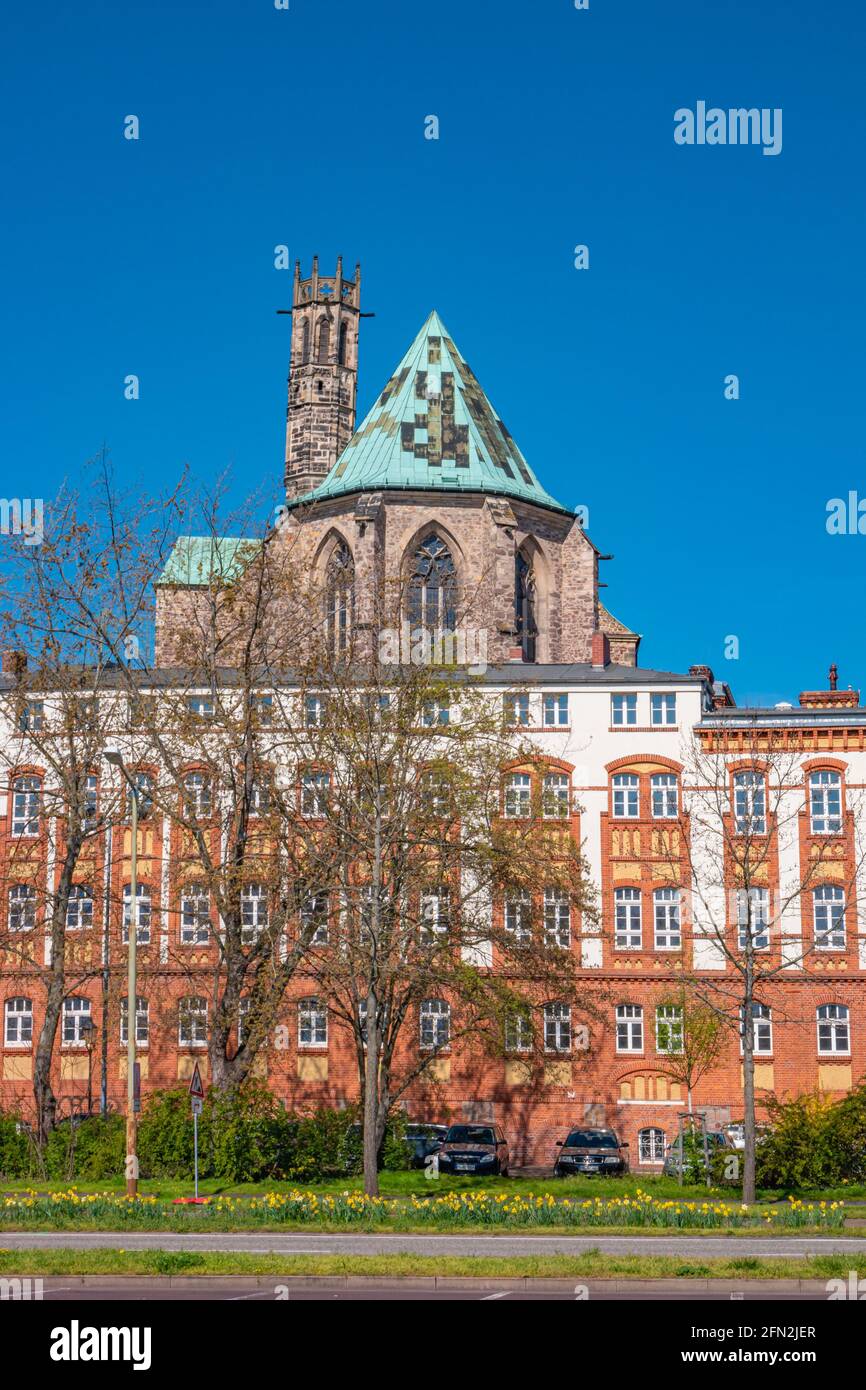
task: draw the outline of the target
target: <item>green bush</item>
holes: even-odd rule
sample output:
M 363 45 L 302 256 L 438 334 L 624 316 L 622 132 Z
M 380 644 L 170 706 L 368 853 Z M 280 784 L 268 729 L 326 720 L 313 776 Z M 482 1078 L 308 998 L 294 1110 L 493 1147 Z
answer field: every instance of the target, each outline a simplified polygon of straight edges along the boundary
M 0 1177 L 6 1180 L 19 1180 L 29 1177 L 31 1173 L 32 1154 L 26 1135 L 20 1128 L 17 1115 L 12 1114 L 0 1114 Z
M 152 1093 L 144 1100 L 138 1131 L 138 1156 L 141 1177 L 158 1178 L 189 1178 L 194 1171 L 194 1135 L 189 1095 L 186 1087 Z M 210 1110 L 206 1104 L 199 1120 L 199 1173 L 202 1178 L 213 1175 Z
M 757 1180 L 761 1186 L 796 1190 L 832 1186 L 866 1179 L 866 1083 L 862 1083 L 840 1101 L 834 1103 L 820 1096 L 801 1096 L 786 1102 L 771 1100 L 768 1107 L 771 1129 L 758 1146 L 756 1152 Z
M 49 1180 L 64 1181 L 99 1181 L 123 1174 L 125 1167 L 125 1119 L 118 1115 L 109 1115 L 104 1118 L 98 1116 L 61 1122 L 49 1136 L 44 1155 L 45 1175 Z

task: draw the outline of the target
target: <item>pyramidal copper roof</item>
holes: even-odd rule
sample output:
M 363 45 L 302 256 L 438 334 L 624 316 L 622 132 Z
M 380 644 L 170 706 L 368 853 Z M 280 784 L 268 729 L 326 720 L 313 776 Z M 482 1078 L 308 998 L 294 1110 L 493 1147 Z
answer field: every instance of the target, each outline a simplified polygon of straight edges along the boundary
M 559 511 L 568 511 L 542 487 L 434 310 L 358 429 L 324 480 L 314 489 L 289 503 L 290 507 L 355 492 L 401 489 L 482 492 L 514 497 Z

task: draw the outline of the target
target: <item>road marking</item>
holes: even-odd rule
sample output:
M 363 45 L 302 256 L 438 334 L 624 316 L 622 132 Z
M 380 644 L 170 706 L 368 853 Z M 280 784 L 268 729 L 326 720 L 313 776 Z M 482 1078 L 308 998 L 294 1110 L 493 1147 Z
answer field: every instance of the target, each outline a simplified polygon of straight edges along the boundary
M 507 1291 L 500 1292 L 485 1296 L 480 1301 L 489 1301 L 498 1300 L 510 1296 L 511 1290 L 505 1290 Z

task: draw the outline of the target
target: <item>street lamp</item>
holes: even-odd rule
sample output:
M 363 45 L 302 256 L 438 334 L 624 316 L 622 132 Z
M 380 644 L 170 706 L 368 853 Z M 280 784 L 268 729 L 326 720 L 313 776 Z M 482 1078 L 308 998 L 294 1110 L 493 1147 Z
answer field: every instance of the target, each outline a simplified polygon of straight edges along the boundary
M 131 797 L 130 923 L 128 937 L 127 1048 L 127 1108 L 126 1131 L 126 1164 L 127 1196 L 137 1197 L 138 1183 L 137 1136 L 137 1116 L 135 1107 L 136 1017 L 137 984 L 136 979 L 137 955 L 137 874 L 139 799 L 140 790 L 124 764 L 121 753 L 114 749 L 106 749 L 103 754 L 107 762 L 119 769 L 130 789 Z

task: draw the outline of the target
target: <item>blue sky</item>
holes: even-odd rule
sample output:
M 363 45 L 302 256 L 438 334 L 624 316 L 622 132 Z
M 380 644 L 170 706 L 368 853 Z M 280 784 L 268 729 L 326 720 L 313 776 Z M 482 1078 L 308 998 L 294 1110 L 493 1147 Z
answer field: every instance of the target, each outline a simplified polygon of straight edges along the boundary
M 603 567 L 610 609 L 645 635 L 641 663 L 675 670 L 708 661 L 743 703 L 795 699 L 800 689 L 823 685 L 830 660 L 839 663 L 840 684 L 866 688 L 863 620 L 866 537 L 826 534 L 828 499 L 864 495 L 864 190 L 866 11 L 861 0 L 596 1 L 576 12 L 572 0 L 292 0 L 286 12 L 267 0 L 149 3 L 19 7 L 3 16 L 4 309 L 4 494 L 52 496 L 106 442 L 122 485 L 168 484 L 185 464 L 205 480 L 230 467 L 235 498 L 264 485 L 277 501 L 282 470 L 289 321 L 273 312 L 290 301 L 290 276 L 273 268 L 273 246 L 288 243 L 291 257 L 362 260 L 365 299 L 359 405 L 364 412 L 434 306 L 545 486 L 565 504 L 589 506 L 591 536 L 617 559 Z M 673 142 L 675 109 L 708 105 L 783 108 L 783 152 L 767 158 L 758 147 L 680 147 Z M 140 375 L 141 400 L 124 400 L 126 374 Z M 590 246 L 590 270 L 574 270 L 573 247 Z M 123 139 L 125 115 L 140 117 L 140 140 Z M 439 141 L 424 140 L 424 116 L 439 116 Z M 740 400 L 725 400 L 724 378 L 739 375 Z M 726 636 L 739 637 L 739 660 L 724 659 Z

